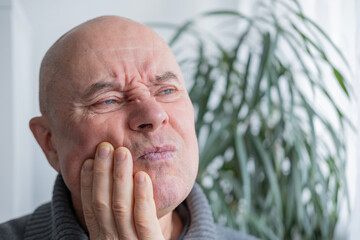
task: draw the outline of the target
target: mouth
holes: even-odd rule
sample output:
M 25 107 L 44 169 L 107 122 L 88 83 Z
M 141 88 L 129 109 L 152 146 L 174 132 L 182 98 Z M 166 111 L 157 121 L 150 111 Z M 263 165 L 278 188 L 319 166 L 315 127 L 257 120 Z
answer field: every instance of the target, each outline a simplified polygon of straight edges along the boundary
M 176 149 L 177 148 L 173 145 L 171 145 L 167 144 L 169 145 L 158 146 L 147 148 L 141 153 L 138 159 L 140 160 L 151 161 L 167 160 L 171 159 L 175 155 Z

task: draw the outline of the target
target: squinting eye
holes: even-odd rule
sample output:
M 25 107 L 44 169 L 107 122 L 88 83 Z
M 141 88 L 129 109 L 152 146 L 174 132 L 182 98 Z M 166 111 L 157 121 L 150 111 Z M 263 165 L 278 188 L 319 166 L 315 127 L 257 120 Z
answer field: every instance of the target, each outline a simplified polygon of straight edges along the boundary
M 103 104 L 110 105 L 111 104 L 115 104 L 116 102 L 116 100 L 107 100 L 103 102 Z
M 160 94 L 170 94 L 174 92 L 176 90 L 172 89 L 167 89 L 165 90 L 160 92 Z

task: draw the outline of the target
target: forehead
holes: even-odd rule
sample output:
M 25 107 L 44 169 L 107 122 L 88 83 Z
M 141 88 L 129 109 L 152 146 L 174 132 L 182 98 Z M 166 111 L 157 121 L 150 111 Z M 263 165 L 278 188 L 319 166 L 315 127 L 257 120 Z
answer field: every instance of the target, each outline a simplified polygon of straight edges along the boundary
M 74 33 L 71 37 L 71 42 L 68 38 L 64 59 L 65 71 L 75 85 L 91 84 L 98 79 L 109 78 L 116 78 L 126 80 L 132 80 L 138 78 L 143 79 L 153 77 L 164 72 L 171 71 L 178 75 L 181 75 L 178 65 L 174 57 L 166 43 L 150 29 L 142 25 L 130 23 L 131 28 L 122 26 L 106 26 L 91 28 L 86 27 Z

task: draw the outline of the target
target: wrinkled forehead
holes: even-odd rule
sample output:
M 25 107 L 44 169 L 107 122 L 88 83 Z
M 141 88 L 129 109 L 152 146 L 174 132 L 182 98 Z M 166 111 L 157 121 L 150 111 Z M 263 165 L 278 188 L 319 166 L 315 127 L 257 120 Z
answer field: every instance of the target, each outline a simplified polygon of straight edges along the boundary
M 54 107 L 58 103 L 71 102 L 91 85 L 101 82 L 116 81 L 124 86 L 129 86 L 126 80 L 130 83 L 137 82 L 132 80 L 137 79 L 146 80 L 169 73 L 174 74 L 178 79 L 181 84 L 185 85 L 181 71 L 171 51 L 165 42 L 151 29 L 143 25 L 124 18 L 110 16 L 94 19 L 80 25 L 71 30 L 54 43 L 45 55 L 41 65 L 40 74 L 40 89 L 39 93 L 41 113 L 51 112 Z

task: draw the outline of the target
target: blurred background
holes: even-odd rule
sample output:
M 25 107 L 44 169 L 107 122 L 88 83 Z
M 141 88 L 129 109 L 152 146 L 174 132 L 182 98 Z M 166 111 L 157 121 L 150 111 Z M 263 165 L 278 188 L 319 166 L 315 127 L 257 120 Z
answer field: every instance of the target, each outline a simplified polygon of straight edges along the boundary
M 0 149 L 1 153 L 0 164 L 0 222 L 32 212 L 37 206 L 50 200 L 54 181 L 56 173 L 48 164 L 43 154 L 34 139 L 28 127 L 28 123 L 31 117 L 39 115 L 38 98 L 38 73 L 42 57 L 50 46 L 64 33 L 73 27 L 89 19 L 102 15 L 120 15 L 144 23 L 162 23 L 181 24 L 203 12 L 224 9 L 239 11 L 252 17 L 258 9 L 257 2 L 250 0 L 181 0 L 168 1 L 164 0 L 148 1 L 144 0 L 130 1 L 109 0 L 99 1 L 80 0 L 76 1 L 64 0 L 60 1 L 32 0 L 0 0 L 0 107 L 1 111 L 0 124 Z M 349 83 L 349 91 L 353 94 L 352 101 L 343 100 L 343 94 L 342 89 L 331 85 L 333 98 L 356 127 L 360 128 L 358 97 L 359 86 L 360 48 L 358 44 L 360 40 L 360 0 L 306 0 L 301 2 L 304 13 L 317 23 L 329 36 L 338 47 L 347 60 L 350 70 L 344 70 L 343 74 Z M 358 145 L 359 137 L 355 132 L 345 128 L 345 143 L 347 147 L 345 176 L 347 180 L 349 193 L 349 206 L 343 201 L 344 206 L 339 211 L 340 215 L 335 234 L 335 239 L 350 239 L 354 240 L 360 238 L 360 229 L 358 225 L 360 221 L 360 169 Z M 166 31 L 162 28 L 157 28 L 159 33 L 168 41 L 171 37 L 171 31 Z M 342 60 L 335 58 L 332 62 L 342 69 L 344 64 Z M 209 20 L 201 23 L 207 27 L 214 23 Z M 191 74 L 184 73 L 189 79 Z M 326 109 L 322 109 L 326 115 Z

